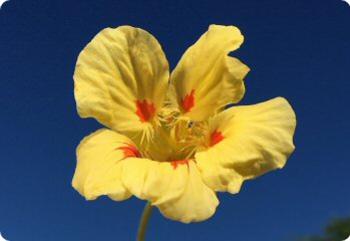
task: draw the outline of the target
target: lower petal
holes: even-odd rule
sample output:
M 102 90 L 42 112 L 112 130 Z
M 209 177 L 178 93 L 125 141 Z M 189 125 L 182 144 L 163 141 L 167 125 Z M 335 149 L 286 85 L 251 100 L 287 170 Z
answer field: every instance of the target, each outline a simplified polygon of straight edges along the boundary
M 131 193 L 141 199 L 149 200 L 154 205 L 158 207 L 163 215 L 171 219 L 186 223 L 200 221 L 207 219 L 213 215 L 219 202 L 214 192 L 204 184 L 195 163 L 193 161 L 161 162 L 154 161 L 147 159 L 131 158 L 123 162 L 123 170 L 122 179 L 124 184 Z
M 79 145 L 77 149 L 77 164 L 74 176 L 72 182 L 73 187 L 88 200 L 92 200 L 101 195 L 109 195 L 114 200 L 123 200 L 129 198 L 131 195 L 123 185 L 121 181 L 121 168 L 120 161 L 128 157 L 137 155 L 137 151 L 132 142 L 128 138 L 110 130 L 105 129 L 101 129 L 84 138 Z
M 226 156 L 222 155 L 222 149 L 217 148 L 213 148 L 209 150 L 196 153 L 196 160 L 203 179 L 206 184 L 211 188 L 216 191 L 224 192 L 228 192 L 234 194 L 238 193 L 240 190 L 244 180 L 242 176 L 238 173 L 230 166 L 225 165 L 225 162 L 228 162 Z
M 210 131 L 212 134 L 208 139 L 208 145 L 206 150 L 197 153 L 195 157 L 204 180 L 206 184 L 216 191 L 227 191 L 233 193 L 238 192 L 241 185 L 244 180 L 255 178 L 267 172 L 284 166 L 287 159 L 294 149 L 293 139 L 296 123 L 294 111 L 286 100 L 282 98 L 276 98 L 256 105 L 232 107 L 220 113 L 210 121 Z
M 173 199 L 158 205 L 159 208 L 162 214 L 167 217 L 174 220 L 178 220 L 185 223 L 196 222 L 202 221 L 207 219 L 211 217 L 215 212 L 219 202 L 214 191 L 204 184 L 200 174 L 196 166 L 193 162 L 190 162 L 188 168 L 189 170 L 187 174 L 187 182 L 185 186 L 181 195 L 177 199 Z

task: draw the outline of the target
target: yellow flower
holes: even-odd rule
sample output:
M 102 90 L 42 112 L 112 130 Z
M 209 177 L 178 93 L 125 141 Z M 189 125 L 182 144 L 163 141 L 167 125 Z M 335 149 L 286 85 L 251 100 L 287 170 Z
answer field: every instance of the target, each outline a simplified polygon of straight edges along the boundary
M 108 128 L 99 130 L 84 138 L 77 149 L 77 166 L 72 183 L 74 188 L 89 201 L 106 194 L 112 199 L 118 201 L 127 199 L 133 195 L 158 207 L 162 214 L 168 218 L 186 223 L 205 220 L 213 215 L 219 202 L 215 192 L 238 193 L 243 182 L 284 166 L 288 157 L 294 151 L 293 136 L 296 124 L 295 114 L 286 100 L 280 97 L 256 105 L 236 106 L 225 110 L 225 105 L 238 103 L 245 93 L 243 80 L 250 69 L 236 58 L 230 57 L 228 53 L 239 48 L 244 39 L 239 29 L 233 26 L 211 25 L 198 41 L 187 50 L 170 76 L 168 63 L 160 45 L 152 35 L 144 30 L 128 26 L 105 29 L 95 36 L 79 55 L 74 75 L 75 85 L 75 97 L 79 115 L 83 118 L 92 117 Z

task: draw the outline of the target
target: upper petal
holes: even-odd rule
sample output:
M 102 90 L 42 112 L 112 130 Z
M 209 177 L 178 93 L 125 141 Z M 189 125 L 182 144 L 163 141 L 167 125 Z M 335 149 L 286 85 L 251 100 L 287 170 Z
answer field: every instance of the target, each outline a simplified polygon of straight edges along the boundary
M 171 219 L 187 223 L 205 220 L 213 215 L 219 202 L 214 192 L 203 183 L 199 172 L 194 162 L 185 160 L 174 162 L 160 162 L 147 159 L 132 158 L 123 161 L 122 179 L 124 184 L 130 192 L 139 198 L 149 200 L 154 205 L 156 205 L 165 216 Z
M 256 105 L 233 107 L 222 112 L 210 120 L 210 134 L 208 140 L 208 146 L 206 150 L 196 153 L 195 157 L 199 168 L 206 184 L 217 191 L 227 191 L 233 193 L 238 192 L 243 180 L 254 178 L 274 169 L 281 168 L 285 165 L 287 159 L 294 149 L 293 138 L 296 125 L 296 118 L 293 110 L 287 101 L 283 98 L 279 97 Z
M 80 54 L 78 58 L 74 75 L 75 85 L 75 96 L 78 112 L 82 118 L 93 117 L 106 126 L 125 134 L 132 138 L 139 137 L 149 134 L 152 130 L 152 125 L 150 124 L 155 118 L 163 102 L 167 86 L 169 75 L 168 63 L 160 45 L 154 37 L 144 30 L 128 26 L 122 26 L 114 29 L 107 28 L 98 33 Z
M 123 200 L 131 196 L 131 195 L 124 186 L 121 181 L 121 168 L 120 161 L 126 159 L 124 158 L 139 156 L 139 154 L 135 146 L 128 138 L 110 130 L 105 129 L 101 129 L 82 139 L 77 149 L 77 164 L 72 184 L 75 189 L 88 200 L 96 199 L 99 195 L 108 195 L 115 200 Z
M 206 33 L 203 34 L 198 41 L 187 50 L 176 67 L 171 76 L 171 82 L 175 87 L 177 95 L 177 102 L 182 112 L 193 120 L 198 121 L 203 121 L 229 103 L 236 103 L 243 97 L 245 90 L 243 79 L 249 71 L 248 67 L 235 58 L 228 56 L 228 53 L 239 48 L 242 43 L 244 38 L 239 29 L 233 26 L 229 26 L 211 25 Z

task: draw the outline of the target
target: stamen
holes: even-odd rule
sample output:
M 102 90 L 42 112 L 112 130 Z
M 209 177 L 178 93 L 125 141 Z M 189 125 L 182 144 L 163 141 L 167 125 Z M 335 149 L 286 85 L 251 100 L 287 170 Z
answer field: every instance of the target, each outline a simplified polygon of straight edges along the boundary
M 158 114 L 158 118 L 162 127 L 170 136 L 169 140 L 171 140 L 172 144 L 173 152 L 176 153 L 176 157 L 173 159 L 192 159 L 196 151 L 201 150 L 209 146 L 208 145 L 209 125 L 207 121 L 203 121 L 197 122 L 192 120 L 187 116 L 181 115 L 181 112 L 176 108 L 172 106 L 168 103 L 169 104 L 161 108 Z M 191 95 L 193 96 L 194 92 L 192 90 Z
M 160 119 L 161 125 L 165 125 L 163 126 L 170 128 L 174 126 L 178 119 L 179 113 L 178 109 L 170 106 L 165 106 L 159 111 L 158 116 L 159 121 Z

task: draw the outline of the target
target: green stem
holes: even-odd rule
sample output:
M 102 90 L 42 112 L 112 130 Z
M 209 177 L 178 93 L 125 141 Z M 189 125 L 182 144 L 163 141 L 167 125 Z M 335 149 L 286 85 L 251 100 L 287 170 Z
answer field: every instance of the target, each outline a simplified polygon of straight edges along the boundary
M 146 231 L 150 216 L 151 216 L 152 210 L 152 206 L 150 202 L 147 202 L 146 207 L 145 205 L 140 221 L 137 236 L 137 241 L 145 241 L 145 239 Z

